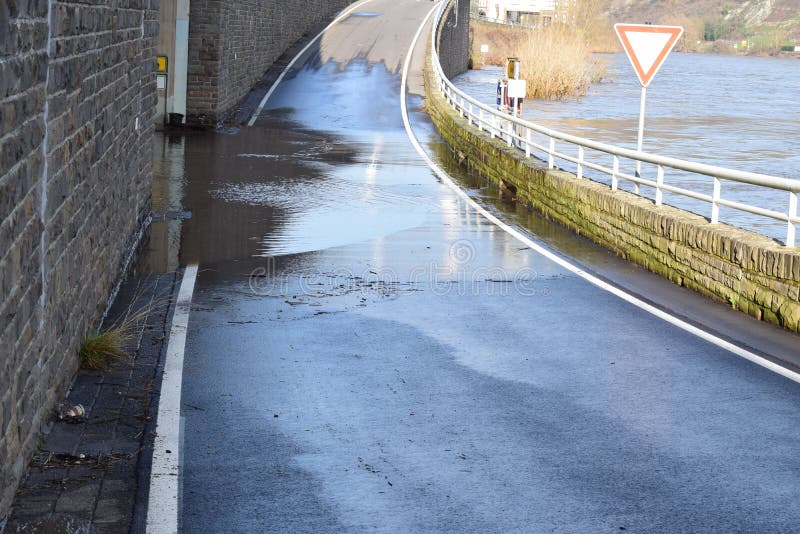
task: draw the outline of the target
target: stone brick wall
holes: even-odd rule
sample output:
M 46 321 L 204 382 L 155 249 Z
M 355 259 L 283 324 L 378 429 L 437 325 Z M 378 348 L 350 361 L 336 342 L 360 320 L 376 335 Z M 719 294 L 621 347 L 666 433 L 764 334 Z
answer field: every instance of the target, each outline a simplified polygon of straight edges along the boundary
M 800 332 L 800 249 L 787 248 L 764 236 L 723 224 L 712 225 L 703 217 L 669 206 L 655 206 L 651 201 L 624 191 L 613 192 L 609 187 L 562 171 L 550 170 L 541 162 L 533 158 L 527 159 L 505 143 L 472 127 L 446 103 L 438 91 L 433 91 L 433 76 L 429 67 L 426 73 L 427 106 L 434 124 L 445 140 L 459 155 L 465 166 L 498 184 L 515 189 L 516 196 L 549 219 L 589 238 L 619 255 L 673 281 L 759 319 L 782 326 L 794 332 Z
M 437 49 L 440 54 L 440 62 L 446 77 L 451 78 L 466 71 L 469 67 L 470 53 L 470 32 L 469 28 L 470 18 L 470 0 L 454 0 L 447 7 L 437 34 Z
M 155 104 L 154 62 L 159 0 L 112 0 L 107 2 L 15 0 L 0 3 L 0 521 L 6 513 L 16 487 L 39 440 L 41 428 L 69 386 L 78 364 L 77 351 L 86 331 L 96 327 L 127 256 L 149 210 L 152 157 L 152 114 Z
M 331 18 L 353 0 L 212 0 L 192 0 L 190 7 L 189 58 L 187 100 L 187 123 L 213 126 L 246 95 L 265 72 L 289 47 L 309 31 Z

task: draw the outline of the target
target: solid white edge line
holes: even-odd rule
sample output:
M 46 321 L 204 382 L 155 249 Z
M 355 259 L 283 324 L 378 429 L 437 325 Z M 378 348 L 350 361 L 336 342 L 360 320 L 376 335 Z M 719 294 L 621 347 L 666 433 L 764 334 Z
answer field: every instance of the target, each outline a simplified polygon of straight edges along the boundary
M 323 34 L 338 22 L 351 14 L 355 10 L 373 0 L 365 0 L 351 6 L 343 11 L 329 24 L 308 43 L 292 60 L 284 69 L 265 95 L 262 99 L 259 105 L 249 121 L 247 125 L 252 127 L 263 110 L 267 102 L 277 87 L 282 81 L 288 72 L 313 44 L 321 38 Z
M 734 344 L 668 313 L 588 273 L 574 264 L 548 250 L 514 228 L 505 223 L 492 214 L 470 197 L 453 181 L 451 177 L 430 158 L 417 139 L 411 127 L 406 106 L 407 81 L 412 56 L 422 31 L 436 8 L 435 6 L 422 23 L 413 39 L 404 64 L 401 85 L 401 110 L 406 132 L 415 149 L 439 178 L 469 205 L 491 222 L 524 244 L 555 263 L 592 284 L 657 317 L 683 330 L 793 381 L 800 383 L 800 373 L 796 372 Z
M 164 365 L 154 442 L 146 525 L 146 532 L 154 534 L 176 534 L 178 530 L 178 523 L 181 453 L 180 447 L 181 431 L 181 391 L 185 344 L 192 299 L 198 268 L 197 264 L 186 266 L 178 295 L 170 331 Z

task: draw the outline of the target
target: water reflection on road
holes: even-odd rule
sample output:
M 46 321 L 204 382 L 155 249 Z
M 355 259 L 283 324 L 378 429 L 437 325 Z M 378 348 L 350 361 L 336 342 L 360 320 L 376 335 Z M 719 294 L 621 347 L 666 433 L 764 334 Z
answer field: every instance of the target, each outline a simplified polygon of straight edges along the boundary
M 196 215 L 182 224 L 181 260 L 185 264 L 193 261 L 218 262 L 300 253 L 360 242 L 421 225 L 436 202 L 435 192 L 439 187 L 426 169 L 421 175 L 408 172 L 409 166 L 418 167 L 423 164 L 413 159 L 397 108 L 396 98 L 366 102 L 346 84 L 376 86 L 375 95 L 381 94 L 376 87 L 397 86 L 396 78 L 382 66 L 355 61 L 343 70 L 331 62 L 320 70 L 302 70 L 292 92 L 277 91 L 257 128 L 160 138 L 156 146 L 160 156 L 155 179 L 155 211 L 169 210 L 172 204 L 187 206 Z M 324 91 L 319 83 L 340 76 L 336 91 Z M 313 99 L 324 94 L 328 107 Z M 342 134 L 342 123 L 347 124 L 346 134 Z M 154 234 L 162 232 L 158 222 Z M 153 246 L 164 247 L 159 239 Z M 173 242 L 170 255 L 176 256 Z

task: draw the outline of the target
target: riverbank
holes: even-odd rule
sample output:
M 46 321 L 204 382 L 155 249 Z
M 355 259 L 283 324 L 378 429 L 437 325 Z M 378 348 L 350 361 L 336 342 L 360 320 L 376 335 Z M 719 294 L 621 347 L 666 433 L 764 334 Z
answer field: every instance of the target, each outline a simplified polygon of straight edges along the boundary
M 800 38 L 796 39 L 791 35 L 776 34 L 767 28 L 754 28 L 749 35 L 725 36 L 721 37 L 707 29 L 701 21 L 679 16 L 662 20 L 656 23 L 683 26 L 684 34 L 674 50 L 689 53 L 765 57 L 800 58 L 800 51 L 795 52 L 795 47 L 800 45 Z M 612 23 L 607 16 L 593 15 L 590 22 L 566 27 L 579 34 L 583 34 L 590 53 L 622 53 L 622 48 L 613 30 L 614 22 L 637 22 L 649 19 L 638 17 L 615 16 Z M 524 26 L 510 26 L 475 16 L 472 21 L 473 26 L 486 28 L 501 35 L 507 32 L 525 33 L 538 30 Z M 473 41 L 473 56 L 478 66 L 482 64 L 478 48 L 480 44 L 492 41 L 485 39 L 479 43 Z M 486 56 L 489 60 L 484 64 L 498 64 L 494 58 L 496 51 L 491 50 Z

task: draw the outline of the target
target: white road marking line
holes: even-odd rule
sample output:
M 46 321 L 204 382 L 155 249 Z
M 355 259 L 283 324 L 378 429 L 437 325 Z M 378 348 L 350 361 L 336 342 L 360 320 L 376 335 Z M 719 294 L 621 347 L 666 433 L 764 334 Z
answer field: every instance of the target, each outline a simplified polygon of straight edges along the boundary
M 668 313 L 586 272 L 576 265 L 546 249 L 516 229 L 503 222 L 484 208 L 462 190 L 445 171 L 432 161 L 417 139 L 411 128 L 407 110 L 407 83 L 411 60 L 419 38 L 432 14 L 438 8 L 438 4 L 428 14 L 422 23 L 413 39 L 405 60 L 401 84 L 401 110 L 406 132 L 416 150 L 438 177 L 469 205 L 491 222 L 524 244 L 550 260 L 594 285 L 655 316 L 683 330 L 793 381 L 800 383 L 800 373 L 793 371 L 717 336 Z
M 368 3 L 373 0 L 364 0 L 346 9 L 308 43 L 292 60 L 284 69 L 265 95 L 262 99 L 259 105 L 249 121 L 248 126 L 253 126 L 271 96 L 288 72 L 305 52 L 322 37 L 322 35 L 338 22 L 351 14 L 355 10 Z
M 147 534 L 176 534 L 178 530 L 178 522 L 181 456 L 181 390 L 185 345 L 192 298 L 198 267 L 195 263 L 186 267 L 179 291 L 169 336 L 160 395 L 150 483 L 146 528 Z

